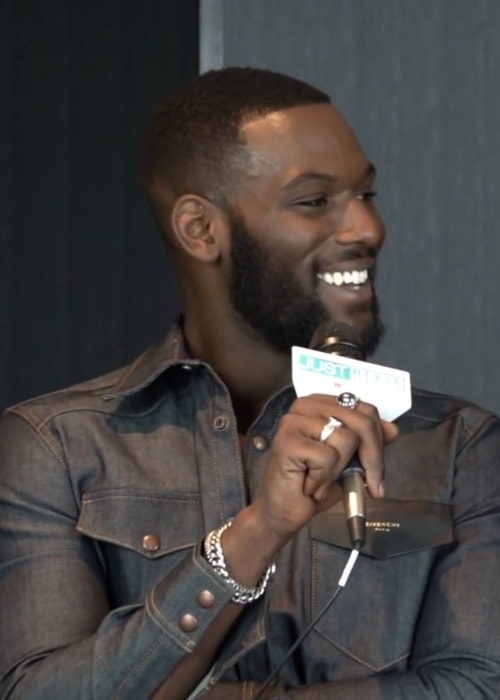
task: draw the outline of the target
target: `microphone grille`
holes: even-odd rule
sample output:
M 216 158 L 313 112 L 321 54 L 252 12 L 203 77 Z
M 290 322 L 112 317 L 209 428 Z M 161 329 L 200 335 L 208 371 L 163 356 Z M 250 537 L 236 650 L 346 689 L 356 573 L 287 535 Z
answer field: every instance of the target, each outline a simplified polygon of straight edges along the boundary
M 346 324 L 326 322 L 319 325 L 312 337 L 310 347 L 315 350 L 350 358 L 365 361 L 366 357 L 362 347 L 362 343 L 357 333 L 353 328 Z

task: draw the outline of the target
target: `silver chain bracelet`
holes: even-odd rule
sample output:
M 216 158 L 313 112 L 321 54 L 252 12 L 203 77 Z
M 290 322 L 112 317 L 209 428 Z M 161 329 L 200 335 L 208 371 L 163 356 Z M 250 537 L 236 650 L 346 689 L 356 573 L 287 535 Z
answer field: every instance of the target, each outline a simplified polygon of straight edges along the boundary
M 204 553 L 207 560 L 218 575 L 234 589 L 232 601 L 239 604 L 247 604 L 253 602 L 263 595 L 269 581 L 274 574 L 276 569 L 274 562 L 270 564 L 265 572 L 255 587 L 250 587 L 237 583 L 229 574 L 226 564 L 221 542 L 222 533 L 232 525 L 232 518 L 218 529 L 211 531 L 206 537 L 203 544 Z

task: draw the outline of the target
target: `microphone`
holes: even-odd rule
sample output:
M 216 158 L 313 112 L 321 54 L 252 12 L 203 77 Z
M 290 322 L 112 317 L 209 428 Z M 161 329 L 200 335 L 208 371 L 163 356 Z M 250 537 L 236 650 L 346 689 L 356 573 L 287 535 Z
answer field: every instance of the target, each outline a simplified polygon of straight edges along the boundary
M 347 525 L 353 547 L 358 550 L 362 548 L 365 541 L 366 519 L 365 496 L 365 470 L 355 455 L 342 472 L 339 479 L 342 488 L 344 508 L 346 516 Z M 363 361 L 367 360 L 361 342 L 354 329 L 345 324 L 326 322 L 319 325 L 311 340 L 310 347 L 315 350 Z

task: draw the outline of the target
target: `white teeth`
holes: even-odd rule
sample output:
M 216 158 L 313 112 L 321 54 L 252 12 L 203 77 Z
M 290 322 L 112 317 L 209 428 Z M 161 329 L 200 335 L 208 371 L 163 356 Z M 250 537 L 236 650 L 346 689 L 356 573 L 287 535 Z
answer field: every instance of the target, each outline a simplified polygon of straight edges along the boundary
M 330 285 L 341 286 L 347 284 L 360 285 L 364 283 L 368 280 L 368 270 L 359 270 L 341 272 L 339 271 L 333 273 L 327 272 L 317 275 L 321 280 Z

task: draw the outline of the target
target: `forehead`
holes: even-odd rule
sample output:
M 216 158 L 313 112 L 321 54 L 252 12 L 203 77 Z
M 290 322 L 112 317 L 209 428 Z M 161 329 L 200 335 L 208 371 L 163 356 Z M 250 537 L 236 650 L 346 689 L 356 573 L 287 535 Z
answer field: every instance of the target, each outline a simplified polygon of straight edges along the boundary
M 354 183 L 367 171 L 367 160 L 351 127 L 340 113 L 331 104 L 316 104 L 277 111 L 245 122 L 241 130 L 250 157 L 247 173 L 249 180 L 278 179 L 284 183 L 303 173 L 316 172 L 332 175 L 347 184 Z

